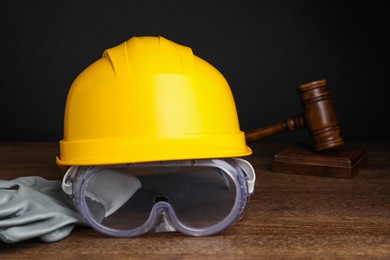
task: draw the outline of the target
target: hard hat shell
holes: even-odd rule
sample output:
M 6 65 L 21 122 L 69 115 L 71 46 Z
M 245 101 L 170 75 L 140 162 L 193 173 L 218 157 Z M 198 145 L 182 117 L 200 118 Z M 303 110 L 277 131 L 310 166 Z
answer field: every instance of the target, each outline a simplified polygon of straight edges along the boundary
M 132 37 L 125 42 L 104 52 L 102 57 L 84 70 L 74 81 L 69 91 L 66 103 L 64 119 L 64 136 L 60 143 L 60 154 L 57 158 L 57 165 L 94 165 L 205 158 L 239 157 L 251 154 L 250 148 L 246 146 L 244 134 L 240 129 L 234 100 L 227 81 L 213 66 L 193 54 L 190 48 L 177 44 L 162 37 L 144 37 Z

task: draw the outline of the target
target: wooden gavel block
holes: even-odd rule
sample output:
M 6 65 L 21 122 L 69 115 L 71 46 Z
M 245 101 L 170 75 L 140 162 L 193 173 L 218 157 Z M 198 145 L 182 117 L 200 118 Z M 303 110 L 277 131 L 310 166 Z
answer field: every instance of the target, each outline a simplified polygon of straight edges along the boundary
M 297 90 L 300 95 L 303 112 L 297 116 L 293 116 L 283 121 L 263 127 L 245 132 L 246 141 L 250 143 L 272 135 L 304 128 L 307 128 L 311 136 L 313 145 L 303 144 L 295 144 L 283 150 L 274 156 L 271 167 L 272 171 L 278 172 L 302 174 L 346 178 L 351 178 L 363 167 L 367 160 L 367 152 L 361 147 L 354 147 L 344 144 L 340 134 L 339 125 L 327 87 L 326 80 L 320 80 L 301 85 Z

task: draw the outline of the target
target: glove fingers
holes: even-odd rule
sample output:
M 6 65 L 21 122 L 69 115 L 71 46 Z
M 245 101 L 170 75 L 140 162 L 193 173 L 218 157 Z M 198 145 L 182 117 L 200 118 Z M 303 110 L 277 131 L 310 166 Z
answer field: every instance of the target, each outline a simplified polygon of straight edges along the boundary
M 47 180 L 41 177 L 37 176 L 31 176 L 27 177 L 20 177 L 13 180 L 0 180 L 0 189 L 14 189 L 16 192 L 21 186 L 23 187 L 27 187 L 32 188 L 43 193 L 50 192 L 53 190 L 57 190 L 60 189 L 61 191 L 60 181 L 56 180 Z
M 25 211 L 22 213 L 20 212 L 13 215 L 9 215 L 9 218 L 1 220 L 0 221 L 0 227 L 4 227 L 15 226 L 25 225 L 31 223 L 41 221 L 48 219 L 52 217 L 52 214 L 47 212 L 43 212 L 38 210 L 32 210 L 30 211 Z
M 44 242 L 54 242 L 62 239 L 68 236 L 72 231 L 75 226 L 74 224 L 70 224 L 63 227 L 46 234 L 43 235 L 39 237 L 40 240 Z
M 56 241 L 69 235 L 75 224 L 84 224 L 81 216 L 69 202 L 64 195 L 59 181 L 49 181 L 42 178 L 34 177 L 23 177 L 10 181 L 0 180 L 0 242 L 13 243 L 36 237 L 39 237 L 42 241 L 47 242 Z
M 18 226 L 14 226 L 4 230 L 0 232 L 0 239 L 7 243 L 14 243 L 33 238 L 38 237 L 43 237 L 43 241 L 50 242 L 54 241 L 59 240 L 67 236 L 71 232 L 76 221 L 73 219 L 67 218 L 55 217 L 48 220 L 33 223 L 26 225 Z M 67 226 L 71 227 L 63 228 Z
M 15 186 L 15 183 L 11 182 L 13 181 L 4 180 L 0 180 L 0 189 L 9 189 L 13 186 Z
M 20 203 L 13 201 L 9 201 L 5 203 L 0 205 L 0 227 L 1 225 L 2 219 L 13 218 L 18 215 L 20 211 L 21 211 L 26 207 L 26 203 Z
M 0 231 L 0 239 L 5 242 L 8 243 L 14 243 L 22 241 L 36 237 L 44 234 L 44 231 L 33 227 L 41 223 L 35 223 L 31 225 L 19 226 L 14 226 L 9 228 L 2 231 Z
M 4 190 L 0 190 L 0 208 L 2 208 L 2 204 L 9 202 L 13 197 L 14 199 L 15 193 L 14 191 Z

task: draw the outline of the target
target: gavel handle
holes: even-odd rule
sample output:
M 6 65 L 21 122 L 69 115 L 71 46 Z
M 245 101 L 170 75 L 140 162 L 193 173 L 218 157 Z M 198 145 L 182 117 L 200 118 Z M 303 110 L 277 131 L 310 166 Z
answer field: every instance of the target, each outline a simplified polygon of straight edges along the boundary
M 278 123 L 273 124 L 259 128 L 247 131 L 245 133 L 246 142 L 248 143 L 252 142 L 257 141 L 266 137 L 285 132 L 292 131 L 306 127 L 303 114 L 301 114 L 294 116 L 290 117 L 287 119 Z

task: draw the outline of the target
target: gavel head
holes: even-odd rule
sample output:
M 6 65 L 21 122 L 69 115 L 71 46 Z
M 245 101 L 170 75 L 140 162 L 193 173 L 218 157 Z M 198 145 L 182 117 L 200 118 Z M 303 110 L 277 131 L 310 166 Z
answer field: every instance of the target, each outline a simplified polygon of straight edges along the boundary
M 340 135 L 340 131 L 339 126 L 330 96 L 326 84 L 326 80 L 320 80 L 301 85 L 298 90 L 300 95 L 303 108 L 303 113 L 305 124 L 311 135 L 314 144 L 314 148 L 316 151 L 320 151 L 336 147 L 342 145 L 343 141 Z

